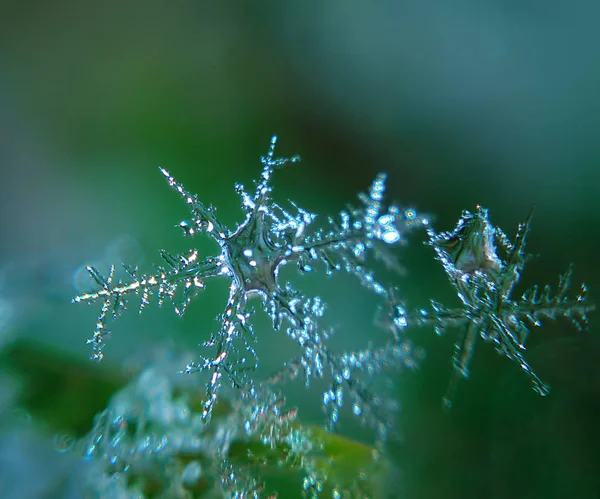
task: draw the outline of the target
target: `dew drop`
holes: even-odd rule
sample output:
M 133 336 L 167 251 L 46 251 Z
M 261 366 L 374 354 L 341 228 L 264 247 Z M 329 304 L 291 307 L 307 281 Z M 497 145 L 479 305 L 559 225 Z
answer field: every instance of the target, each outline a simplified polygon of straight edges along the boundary
M 382 240 L 388 244 L 392 244 L 398 242 L 400 239 L 400 235 L 398 231 L 394 228 L 388 228 L 382 235 Z
M 332 411 L 330 417 L 330 419 L 333 423 L 337 423 L 338 419 L 339 412 L 337 407 L 335 407 Z
M 90 445 L 89 445 L 85 448 L 84 455 L 83 459 L 86 460 L 92 459 L 96 451 L 96 445 L 92 444 Z
M 56 434 L 53 439 L 53 443 L 54 449 L 58 452 L 62 453 L 66 453 L 73 449 L 76 442 L 76 440 L 72 435 L 66 434 Z
M 182 482 L 186 485 L 192 485 L 198 482 L 198 481 L 202 475 L 202 468 L 200 462 L 196 461 L 191 461 L 185 468 L 182 474 Z
M 395 318 L 394 317 L 393 321 L 396 326 L 400 328 L 405 328 L 408 326 L 408 322 L 405 316 L 400 316 Z

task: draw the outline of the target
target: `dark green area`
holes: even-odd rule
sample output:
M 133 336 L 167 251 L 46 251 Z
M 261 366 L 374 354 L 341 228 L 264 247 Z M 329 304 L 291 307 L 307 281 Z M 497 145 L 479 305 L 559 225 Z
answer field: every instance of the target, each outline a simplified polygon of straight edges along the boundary
M 106 367 L 90 362 L 80 361 L 55 349 L 28 340 L 17 342 L 0 351 L 0 372 L 19 382 L 20 389 L 13 405 L 26 411 L 37 422 L 42 424 L 51 433 L 66 434 L 80 438 L 90 431 L 93 417 L 107 407 L 110 397 L 128 381 L 125 376 Z

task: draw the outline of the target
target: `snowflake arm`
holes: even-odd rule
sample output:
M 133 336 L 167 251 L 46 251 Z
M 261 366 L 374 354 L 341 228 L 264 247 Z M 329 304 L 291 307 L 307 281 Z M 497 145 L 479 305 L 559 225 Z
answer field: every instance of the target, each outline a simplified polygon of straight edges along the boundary
M 210 371 L 210 378 L 207 384 L 206 399 L 202 413 L 202 417 L 207 423 L 218 397 L 218 393 L 221 386 L 221 378 L 224 372 L 234 387 L 246 391 L 251 391 L 252 380 L 246 375 L 246 371 L 256 369 L 258 364 L 258 359 L 252 344 L 256 340 L 252 326 L 248 323 L 249 314 L 244 312 L 244 298 L 233 283 L 230 288 L 230 295 L 224 313 L 220 316 L 221 328 L 218 334 L 212 334 L 209 340 L 203 343 L 204 348 L 216 348 L 216 353 L 211 358 L 202 356 L 199 362 L 190 362 L 182 373 L 189 373 L 205 371 Z M 250 363 L 237 344 L 241 342 L 244 351 L 249 353 Z
M 384 210 L 383 196 L 385 191 L 386 174 L 379 172 L 367 193 L 362 193 L 358 196 L 362 206 L 358 207 L 350 205 L 338 215 L 339 220 L 333 217 L 328 218 L 329 228 L 319 230 L 305 238 L 301 243 L 302 250 L 298 255 L 298 266 L 301 271 L 312 271 L 311 262 L 319 260 L 325 264 L 327 274 L 342 270 L 356 275 L 364 286 L 378 294 L 385 294 L 385 289 L 374 277 L 373 273 L 365 266 L 367 254 L 371 253 L 389 268 L 399 273 L 402 269 L 394 255 L 390 253 L 389 246 L 406 243 L 406 234 L 415 229 L 429 224 L 428 219 L 411 209 L 401 210 L 397 205 L 390 205 Z
M 134 294 L 140 296 L 140 312 L 149 304 L 151 295 L 156 294 L 158 305 L 162 306 L 165 300 L 173 302 L 177 315 L 183 315 L 189 303 L 198 291 L 203 288 L 206 279 L 220 275 L 220 264 L 215 259 L 209 258 L 202 262 L 197 262 L 197 252 L 192 252 L 188 255 L 175 257 L 163 251 L 161 255 L 170 268 L 158 267 L 156 274 L 139 274 L 137 269 L 124 265 L 124 269 L 132 280 L 126 283 L 120 281 L 115 284 L 114 279 L 115 267 L 111 266 L 109 274 L 105 277 L 95 268 L 91 266 L 87 267 L 88 272 L 99 287 L 96 291 L 80 294 L 73 299 L 74 303 L 102 301 L 102 308 L 97 320 L 93 336 L 87 342 L 93 346 L 93 360 L 103 360 L 104 338 L 111 333 L 106 323 L 111 319 L 116 319 L 127 306 L 127 297 Z
M 169 172 L 163 168 L 159 168 L 161 172 L 165 177 L 170 187 L 180 194 L 180 195 L 189 206 L 193 216 L 192 223 L 185 221 L 180 222 L 180 226 L 186 235 L 194 235 L 198 232 L 205 232 L 220 244 L 229 236 L 229 231 L 217 218 L 215 212 L 215 208 L 211 206 L 207 207 L 198 199 L 197 195 L 192 195 L 179 183 L 171 176 Z

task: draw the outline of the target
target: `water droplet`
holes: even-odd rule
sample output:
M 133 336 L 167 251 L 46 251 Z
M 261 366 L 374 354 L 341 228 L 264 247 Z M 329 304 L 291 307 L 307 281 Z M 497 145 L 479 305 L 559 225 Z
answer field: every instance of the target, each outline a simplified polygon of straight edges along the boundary
M 88 460 L 92 458 L 93 457 L 96 450 L 96 445 L 92 444 L 90 445 L 89 445 L 85 448 L 83 460 Z
M 153 452 L 159 452 L 161 451 L 166 447 L 169 442 L 169 436 L 167 435 L 163 435 L 156 443 L 154 447 Z
M 395 218 L 393 215 L 389 214 L 385 214 L 385 215 L 380 216 L 377 221 L 380 225 L 385 226 L 393 224 Z
M 333 407 L 335 408 L 331 411 L 330 419 L 333 423 L 337 423 L 338 419 L 339 412 L 337 407 Z
M 388 227 L 383 233 L 381 237 L 383 241 L 389 244 L 397 243 L 400 239 L 400 234 L 395 228 L 391 227 Z
M 396 326 L 400 328 L 404 328 L 408 326 L 408 324 L 407 320 L 405 316 L 401 316 L 394 318 L 393 321 Z
M 358 403 L 354 403 L 352 409 L 353 413 L 358 416 L 362 413 L 362 409 Z
M 182 482 L 186 485 L 192 485 L 198 482 L 198 481 L 202 475 L 202 468 L 200 462 L 196 461 L 191 461 L 185 468 L 182 474 Z
M 338 386 L 336 390 L 335 397 L 337 406 L 340 407 L 343 405 L 343 390 L 341 386 Z
M 76 442 L 76 438 L 71 435 L 67 434 L 56 434 L 53 439 L 53 445 L 56 451 L 62 453 L 66 453 L 72 450 Z

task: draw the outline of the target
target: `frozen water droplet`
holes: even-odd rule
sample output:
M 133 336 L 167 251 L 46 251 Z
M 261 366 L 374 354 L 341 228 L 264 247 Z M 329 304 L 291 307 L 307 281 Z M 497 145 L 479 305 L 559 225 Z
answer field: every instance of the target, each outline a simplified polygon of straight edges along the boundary
M 335 408 L 331 411 L 330 419 L 333 423 L 337 423 L 338 419 L 339 412 L 337 407 L 333 407 Z
M 66 434 L 56 434 L 53 439 L 53 445 L 56 451 L 62 453 L 66 453 L 73 449 L 76 442 L 76 440 L 72 435 Z
M 186 485 L 192 485 L 198 482 L 198 481 L 202 475 L 202 468 L 200 462 L 196 461 L 191 461 L 185 468 L 182 474 L 182 482 Z
M 401 316 L 394 318 L 393 321 L 396 326 L 400 328 L 404 328 L 408 326 L 408 324 L 407 320 L 405 316 Z
M 96 445 L 92 445 L 94 444 L 87 446 L 85 449 L 83 458 L 84 460 L 88 460 L 92 458 L 93 457 L 96 450 Z
M 335 397 L 337 406 L 340 407 L 343 405 L 343 390 L 341 386 L 338 386 L 336 390 Z
M 163 450 L 167 445 L 169 441 L 169 436 L 167 435 L 163 435 L 156 443 L 154 447 L 153 452 L 159 452 Z
M 383 241 L 389 244 L 397 243 L 400 239 L 400 235 L 398 231 L 393 227 L 388 227 L 383 233 L 381 237 Z

